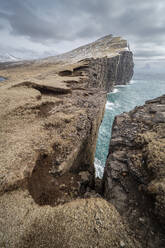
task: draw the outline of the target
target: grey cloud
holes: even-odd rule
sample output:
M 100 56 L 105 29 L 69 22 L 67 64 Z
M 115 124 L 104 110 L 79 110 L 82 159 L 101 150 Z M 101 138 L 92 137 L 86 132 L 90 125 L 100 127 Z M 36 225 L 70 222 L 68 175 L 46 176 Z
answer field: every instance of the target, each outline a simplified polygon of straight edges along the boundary
M 54 34 L 53 29 L 53 25 L 48 21 L 44 20 L 38 16 L 29 8 L 20 2 L 18 2 L 15 6 L 11 5 L 9 9 L 9 12 L 11 9 L 11 13 L 6 13 L 0 12 L 0 16 L 5 19 L 9 22 L 12 29 L 12 33 L 18 35 L 22 35 L 27 36 L 33 39 L 44 39 L 48 37 L 48 38 L 53 37 Z
M 153 51 L 155 46 L 163 47 L 165 38 L 165 18 L 164 14 L 165 8 L 165 4 L 164 0 L 134 0 L 118 0 L 114 1 L 106 0 L 69 0 L 46 0 L 28 0 L 24 1 L 20 0 L 0 0 L 0 19 L 5 21 L 2 26 L 0 23 L 0 29 L 3 29 L 6 21 L 10 27 L 6 25 L 6 29 L 8 28 L 11 35 L 19 37 L 23 36 L 37 43 L 47 44 L 48 47 L 50 43 L 55 44 L 62 41 L 73 41 L 77 39 L 92 39 L 111 33 L 115 35 L 121 35 L 129 39 L 130 46 L 132 42 L 134 47 L 140 49 L 144 44 L 149 42 L 153 44 L 153 49 L 144 53 L 146 57 L 157 55 Z M 136 56 L 140 57 L 144 50 L 143 48 L 141 51 L 136 52 Z M 163 49 L 160 49 L 160 55 Z
M 162 56 L 162 52 L 160 51 L 156 51 L 152 50 L 152 54 L 151 55 L 151 51 L 143 50 L 138 50 L 136 51 L 135 51 L 134 55 L 137 57 L 143 57 L 147 58 L 152 56 L 152 57 L 156 56 L 154 57 Z

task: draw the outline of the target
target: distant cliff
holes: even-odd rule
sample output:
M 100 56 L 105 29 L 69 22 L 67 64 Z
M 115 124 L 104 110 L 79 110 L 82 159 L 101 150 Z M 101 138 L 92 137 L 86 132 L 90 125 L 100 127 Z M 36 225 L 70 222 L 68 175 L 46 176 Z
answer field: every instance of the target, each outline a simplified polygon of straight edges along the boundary
M 127 41 L 119 37 L 113 37 L 112 35 L 108 35 L 94 42 L 76 49 L 70 52 L 43 60 L 41 62 L 49 63 L 60 62 L 66 64 L 81 62 L 82 66 L 75 68 L 71 71 L 65 74 L 66 75 L 74 76 L 75 75 L 80 75 L 84 73 L 88 75 L 89 80 L 87 80 L 88 84 L 85 86 L 90 87 L 100 88 L 109 92 L 111 91 L 114 85 L 126 84 L 130 81 L 133 75 L 133 70 L 134 66 L 133 59 L 133 55 L 129 48 Z
M 89 73 L 92 79 L 89 84 L 90 87 L 98 87 L 107 91 L 108 92 L 110 92 L 115 85 L 126 84 L 130 81 L 133 75 L 133 66 L 134 68 L 133 60 L 133 56 L 131 51 L 122 51 L 118 55 L 109 58 L 107 57 L 95 59 L 91 59 L 89 65 Z

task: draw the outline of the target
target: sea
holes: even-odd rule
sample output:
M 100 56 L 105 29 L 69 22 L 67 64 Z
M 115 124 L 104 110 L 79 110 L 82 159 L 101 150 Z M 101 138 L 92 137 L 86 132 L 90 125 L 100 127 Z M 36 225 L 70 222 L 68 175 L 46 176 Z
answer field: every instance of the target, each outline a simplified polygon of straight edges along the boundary
M 124 112 L 127 112 L 133 109 L 134 107 L 142 105 L 148 100 L 158 97 L 165 94 L 165 75 L 150 75 L 140 74 L 136 73 L 128 85 L 124 85 L 116 86 L 111 93 L 107 93 L 107 100 L 105 112 L 103 120 L 99 130 L 95 156 L 95 165 L 96 177 L 102 178 L 103 176 L 105 164 L 107 157 L 109 149 L 109 145 L 111 137 L 112 127 L 115 116 L 120 114 Z

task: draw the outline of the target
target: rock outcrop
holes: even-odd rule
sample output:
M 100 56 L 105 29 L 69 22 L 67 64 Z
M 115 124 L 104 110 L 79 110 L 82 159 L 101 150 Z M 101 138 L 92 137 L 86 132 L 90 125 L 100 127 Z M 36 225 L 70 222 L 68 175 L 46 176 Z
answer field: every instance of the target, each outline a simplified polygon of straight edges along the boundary
M 37 215 L 43 216 L 43 222 L 38 222 L 39 226 L 43 225 L 49 233 L 48 223 L 45 214 L 50 209 L 50 214 L 56 218 L 58 210 L 56 205 L 65 204 L 60 211 L 67 212 L 69 202 L 78 198 L 93 196 L 97 196 L 94 190 L 95 179 L 94 160 L 98 130 L 103 117 L 107 91 L 111 90 L 115 84 L 126 83 L 130 80 L 133 72 L 132 52 L 128 50 L 126 41 L 120 38 L 107 37 L 63 55 L 38 61 L 12 63 L 1 65 L 0 75 L 6 79 L 0 86 L 0 196 L 0 233 L 1 247 L 26 247 L 26 243 L 30 248 L 45 242 L 46 236 L 37 241 L 35 236 L 31 243 L 27 243 L 26 233 L 29 229 L 28 239 L 33 229 L 41 236 L 39 229 L 34 227 Z M 120 231 L 119 223 L 114 221 L 114 230 L 110 229 L 106 231 L 106 237 Z M 128 247 L 133 247 L 132 238 L 121 236 Z M 119 239 L 115 235 L 113 241 L 117 245 L 112 247 L 120 247 Z M 51 235 L 46 243 L 46 247 L 51 247 Z M 51 227 L 52 235 L 60 234 Z M 89 227 L 91 234 L 95 236 L 95 230 Z M 87 241 L 81 243 L 81 247 L 87 247 Z M 98 247 L 108 247 L 106 241 Z M 69 236 L 65 232 L 66 244 Z M 91 243 L 91 247 L 95 246 L 94 239 Z M 118 220 L 118 213 L 114 211 L 114 214 Z M 102 198 L 99 203 L 105 205 Z M 113 212 L 113 206 L 108 210 Z M 27 222 L 31 219 L 32 215 L 32 223 Z M 57 225 L 53 221 L 51 225 Z M 79 213 L 75 210 L 74 214 Z
M 110 141 L 109 153 L 103 178 L 104 194 L 105 198 L 111 202 L 117 209 L 121 215 L 125 217 L 130 227 L 134 230 L 142 245 L 142 247 L 164 247 L 164 242 L 165 232 L 164 228 L 165 220 L 165 135 L 165 95 L 147 102 L 144 106 L 138 107 L 128 113 L 124 113 L 116 117 L 113 125 L 111 143 Z

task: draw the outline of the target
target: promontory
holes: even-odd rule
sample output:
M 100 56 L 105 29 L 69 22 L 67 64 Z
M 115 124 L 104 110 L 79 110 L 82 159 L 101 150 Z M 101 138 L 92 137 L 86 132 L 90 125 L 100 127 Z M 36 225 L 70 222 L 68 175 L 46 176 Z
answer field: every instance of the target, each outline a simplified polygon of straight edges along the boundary
M 117 132 L 112 135 L 111 148 L 107 162 L 103 180 L 103 188 L 98 186 L 95 176 L 94 159 L 99 126 L 103 118 L 106 100 L 106 94 L 112 90 L 115 85 L 128 83 L 131 79 L 133 74 L 133 55 L 126 40 L 108 35 L 94 42 L 64 54 L 40 60 L 26 61 L 0 64 L 0 77 L 5 78 L 0 83 L 0 247 L 9 248 L 34 248 L 44 247 L 65 248 L 94 248 L 147 247 L 139 238 L 140 233 L 133 230 L 124 214 L 130 206 L 123 199 L 132 200 L 131 195 L 127 197 L 125 191 L 119 194 L 121 184 L 125 185 L 125 181 L 120 180 L 118 173 L 121 172 L 124 178 L 130 180 L 128 186 L 123 186 L 126 190 L 132 187 L 132 176 L 133 172 L 141 181 L 144 177 L 139 175 L 139 170 L 135 171 L 132 164 L 133 158 L 137 156 L 136 162 L 143 161 L 146 166 L 146 161 L 143 157 L 143 148 L 149 153 L 148 142 L 156 137 L 156 130 L 139 136 L 135 139 L 136 147 L 129 139 L 129 134 L 133 130 L 130 118 L 139 118 L 139 110 L 130 113 L 130 117 L 126 114 L 115 120 L 124 136 L 128 134 L 128 147 L 124 148 L 126 138 Z M 153 213 L 158 217 L 158 222 L 164 218 L 164 208 L 161 212 L 160 204 L 165 204 L 158 189 L 160 184 L 164 187 L 161 180 L 148 182 L 150 178 L 144 178 L 148 184 L 146 191 L 157 195 L 157 207 L 153 208 Z M 146 108 L 148 112 L 146 120 L 152 121 L 148 115 L 158 113 L 157 120 L 164 117 L 163 110 L 158 112 L 152 103 L 148 103 Z M 127 157 L 128 164 L 131 169 L 129 174 L 127 169 L 118 169 L 123 163 L 125 153 L 130 154 L 131 145 L 133 152 L 129 161 Z M 138 184 L 132 190 L 142 190 L 144 185 Z M 163 178 L 157 167 L 154 176 Z M 137 215 L 137 218 L 141 218 L 141 222 L 146 221 L 145 217 Z M 138 201 L 136 193 L 132 201 Z M 161 125 L 158 139 L 161 135 Z M 159 105 L 164 106 L 158 102 L 155 106 Z M 154 165 L 150 163 L 151 170 Z M 139 151 L 134 151 L 137 146 Z M 139 211 L 134 206 L 133 210 Z M 118 172 L 113 173 L 113 169 Z M 113 161 L 111 169 L 111 160 Z

